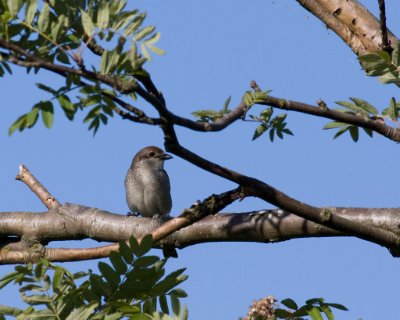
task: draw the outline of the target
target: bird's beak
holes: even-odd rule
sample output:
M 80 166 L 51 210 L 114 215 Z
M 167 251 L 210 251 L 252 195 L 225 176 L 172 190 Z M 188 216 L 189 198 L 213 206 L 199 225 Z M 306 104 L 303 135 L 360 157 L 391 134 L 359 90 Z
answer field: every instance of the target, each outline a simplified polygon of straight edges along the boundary
M 158 157 L 163 160 L 168 160 L 173 158 L 172 156 L 166 153 L 163 154 Z

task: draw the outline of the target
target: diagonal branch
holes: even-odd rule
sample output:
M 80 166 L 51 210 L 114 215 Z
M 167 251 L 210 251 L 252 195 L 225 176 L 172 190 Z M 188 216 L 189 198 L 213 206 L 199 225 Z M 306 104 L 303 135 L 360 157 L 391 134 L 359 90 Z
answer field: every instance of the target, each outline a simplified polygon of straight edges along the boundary
M 26 166 L 20 165 L 18 174 L 15 179 L 23 182 L 35 193 L 45 206 L 49 209 L 56 209 L 61 206 L 57 199 L 52 196 L 47 190 L 31 173 Z
M 357 0 L 296 0 L 302 7 L 309 11 L 324 23 L 340 37 L 357 55 L 361 55 L 382 50 L 381 49 L 380 23 L 377 18 L 373 15 Z M 393 45 L 399 41 L 394 34 L 388 31 L 388 40 Z
M 382 229 L 361 224 L 357 222 L 339 216 L 327 208 L 318 208 L 299 201 L 286 195 L 286 194 L 259 180 L 239 173 L 221 166 L 203 158 L 180 145 L 177 138 L 173 125 L 167 125 L 162 127 L 164 133 L 166 150 L 205 170 L 238 184 L 242 187 L 248 195 L 257 197 L 280 208 L 293 213 L 301 217 L 345 233 L 350 233 L 362 239 L 382 245 L 389 248 L 393 248 L 397 249 L 400 245 L 400 237 L 393 233 Z

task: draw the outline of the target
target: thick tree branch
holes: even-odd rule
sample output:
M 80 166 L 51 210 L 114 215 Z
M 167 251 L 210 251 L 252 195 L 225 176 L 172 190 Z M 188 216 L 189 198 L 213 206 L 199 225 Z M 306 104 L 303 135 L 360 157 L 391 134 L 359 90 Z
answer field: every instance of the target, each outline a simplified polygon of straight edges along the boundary
M 341 38 L 357 55 L 361 55 L 378 51 L 382 49 L 381 45 L 382 43 L 380 23 L 377 18 L 372 15 L 362 4 L 355 0 L 296 0 L 300 5 L 309 11 L 323 22 Z M 393 45 L 400 41 L 388 30 L 388 40 Z
M 73 240 L 89 238 L 99 241 L 115 242 L 128 239 L 132 233 L 137 237 L 141 237 L 155 230 L 155 222 L 148 218 L 129 217 L 78 205 L 67 204 L 56 210 L 50 210 L 46 212 L 0 212 L 0 236 L 6 234 L 21 237 L 25 234 L 41 235 L 43 242 Z M 304 219 L 280 209 L 240 213 L 211 215 L 170 235 L 161 241 L 160 245 L 171 245 L 182 248 L 196 244 L 210 242 L 234 242 L 232 241 L 270 243 L 284 241 L 297 238 L 344 236 L 352 236 Z M 0 251 L 0 263 L 4 264 L 15 263 L 22 263 L 44 255 L 51 261 L 70 261 L 96 258 L 95 253 L 100 257 L 107 256 L 108 247 L 102 247 L 86 249 L 45 248 L 39 245 L 28 251 L 13 251 L 9 244 Z M 400 209 L 330 208 L 336 215 L 348 220 L 356 221 L 360 224 L 372 226 L 400 235 Z
M 43 226 L 39 226 L 37 221 L 32 222 L 32 230 L 24 226 L 30 222 L 26 214 L 18 213 L 13 214 L 14 219 L 20 215 L 25 225 L 21 226 L 20 232 L 24 232 L 20 236 L 21 242 L 16 244 L 12 243 L 2 243 L 7 250 L 3 249 L 0 253 L 0 263 L 13 263 L 31 261 L 35 261 L 40 258 L 44 257 L 50 261 L 73 261 L 95 259 L 107 257 L 111 252 L 118 250 L 120 244 L 116 243 L 110 245 L 91 248 L 79 248 L 75 249 L 67 248 L 46 248 L 42 245 L 54 240 L 55 234 L 61 235 L 72 234 L 74 238 L 79 237 L 79 224 L 76 220 L 76 214 L 72 215 L 61 207 L 57 207 L 53 209 L 60 209 L 50 211 L 46 214 L 40 214 L 40 221 L 44 222 L 48 219 L 47 223 Z M 214 214 L 221 210 L 236 200 L 241 199 L 247 195 L 239 188 L 238 188 L 219 195 L 213 195 L 204 200 L 202 203 L 197 203 L 187 210 L 180 216 L 160 225 L 161 221 L 150 219 L 151 230 L 143 234 L 135 234 L 132 230 L 126 237 L 121 239 L 121 228 L 112 229 L 118 238 L 116 241 L 129 239 L 133 233 L 139 240 L 147 233 L 151 233 L 155 243 L 159 243 L 163 247 L 162 239 L 182 228 L 188 226 L 210 214 Z M 88 217 L 89 224 L 81 227 L 81 231 L 83 232 L 82 239 L 88 237 L 95 238 L 95 234 L 102 227 L 97 225 L 92 228 L 92 223 L 97 219 L 103 218 L 109 221 L 111 213 L 100 214 L 94 210 L 88 213 Z M 49 225 L 54 224 L 62 226 L 62 230 L 58 229 L 53 235 L 46 237 L 46 230 L 49 230 Z M 32 243 L 25 245 L 26 240 L 34 240 Z M 74 226 L 67 226 L 68 221 L 72 221 Z M 20 233 L 14 229 L 13 235 L 17 235 Z M 65 221 L 59 222 L 55 221 L 60 218 Z M 6 223 L 4 218 L 0 223 Z M 110 238 L 110 233 L 104 235 Z M 83 216 L 80 212 L 79 219 Z M 106 231 L 111 232 L 110 228 Z M 114 216 L 113 220 L 118 218 Z M 45 230 L 41 230 L 44 226 Z

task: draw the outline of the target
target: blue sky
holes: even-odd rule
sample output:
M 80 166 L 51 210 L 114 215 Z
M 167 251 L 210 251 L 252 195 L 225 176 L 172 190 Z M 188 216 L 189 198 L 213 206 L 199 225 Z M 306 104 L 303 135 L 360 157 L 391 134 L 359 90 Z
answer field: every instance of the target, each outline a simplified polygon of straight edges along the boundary
M 168 52 L 147 66 L 172 111 L 182 116 L 190 117 L 193 110 L 221 108 L 226 98 L 232 94 L 232 106 L 236 106 L 254 78 L 263 89 L 271 89 L 274 96 L 312 103 L 321 97 L 330 107 L 337 100 L 359 97 L 371 102 L 381 110 L 387 107 L 392 96 L 399 100 L 398 88 L 381 85 L 377 80 L 364 75 L 353 53 L 334 33 L 293 1 L 147 1 L 139 0 L 134 5 L 148 13 L 148 23 L 156 25 L 162 36 L 159 45 Z M 186 300 L 191 319 L 234 319 L 245 315 L 252 301 L 272 294 L 281 300 L 290 296 L 300 303 L 309 298 L 320 297 L 346 305 L 350 312 L 337 312 L 337 319 L 394 319 L 397 313 L 399 278 L 399 260 L 392 257 L 385 248 L 353 238 L 293 240 L 275 244 L 229 243 L 214 243 L 197 245 L 179 251 L 180 258 L 169 262 L 170 270 L 185 267 L 190 277 L 182 286 L 190 295 Z M 72 202 L 123 214 L 127 212 L 123 182 L 132 157 L 142 146 L 163 144 L 162 132 L 158 128 L 134 124 L 116 117 L 94 137 L 81 122 L 81 115 L 71 124 L 58 109 L 52 130 L 45 129 L 42 122 L 32 130 L 7 137 L 8 126 L 36 102 L 49 97 L 35 87 L 36 82 L 56 84 L 61 80 L 45 71 L 36 77 L 26 75 L 24 70 L 16 68 L 14 76 L 0 79 L 0 89 L 3 103 L 0 119 L 0 142 L 2 150 L 0 177 L 1 211 L 45 211 L 40 202 L 23 184 L 14 180 L 19 164 L 24 163 L 60 202 Z M 320 130 L 327 121 L 291 112 L 287 119 L 294 136 L 271 143 L 266 136 L 251 142 L 255 124 L 248 122 L 238 122 L 220 133 L 198 133 L 182 128 L 177 128 L 181 144 L 210 160 L 248 175 L 257 177 L 295 198 L 316 206 L 398 207 L 398 183 L 396 161 L 400 155 L 396 144 L 377 136 L 372 139 L 363 134 L 357 144 L 346 136 L 333 141 L 333 132 Z M 166 164 L 172 186 L 173 207 L 172 215 L 177 215 L 196 200 L 231 189 L 234 185 L 199 169 L 176 157 Z M 257 199 L 246 199 L 227 208 L 226 212 L 248 211 L 273 207 Z M 400 4 L 395 1 L 387 1 L 389 27 L 395 32 L 400 29 L 400 21 L 394 17 L 400 9 Z M 0 291 L 1 304 L 15 305 L 19 299 L 17 291 L 10 287 Z M 95 268 L 95 261 L 65 264 L 73 270 Z M 371 1 L 364 1 L 374 13 L 378 4 Z M 0 275 L 11 271 L 11 266 L 1 266 Z M 154 113 L 148 105 L 139 104 L 148 114 Z M 86 241 L 72 244 L 77 246 L 98 244 Z M 253 109 L 254 114 L 262 110 L 261 105 Z M 66 247 L 70 243 L 52 244 Z

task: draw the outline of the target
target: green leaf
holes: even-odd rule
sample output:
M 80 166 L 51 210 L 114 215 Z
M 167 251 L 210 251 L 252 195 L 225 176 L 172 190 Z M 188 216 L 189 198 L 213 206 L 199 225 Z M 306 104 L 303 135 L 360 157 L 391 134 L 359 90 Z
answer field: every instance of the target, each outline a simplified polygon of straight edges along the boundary
M 160 258 L 156 256 L 143 256 L 138 258 L 134 261 L 133 266 L 139 268 L 146 268 L 153 265 L 154 264 L 160 260 Z
M 188 297 L 188 295 L 183 289 L 177 288 L 172 290 L 168 293 L 171 295 L 174 295 L 180 298 L 184 298 Z
M 102 57 L 100 63 L 100 73 L 103 74 L 107 74 L 110 57 L 110 52 L 108 50 L 104 50 L 102 54 Z
M 143 312 L 149 314 L 151 314 L 156 311 L 156 299 L 146 299 L 143 305 Z
M 38 28 L 41 32 L 45 33 L 49 26 L 50 16 L 49 6 L 47 2 L 45 2 L 40 12 L 38 19 Z
M 113 23 L 111 28 L 116 31 L 126 26 L 132 18 L 136 15 L 138 11 L 137 10 L 133 10 L 133 11 L 124 12 L 117 16 L 114 22 Z M 111 9 L 110 7 L 110 12 L 115 12 Z
M 398 42 L 396 47 L 395 48 L 392 53 L 392 60 L 393 64 L 397 66 L 397 67 L 400 66 L 400 42 Z
M 104 277 L 105 278 L 112 289 L 116 289 L 118 286 L 120 282 L 120 277 L 119 275 L 111 266 L 104 262 L 99 262 L 98 265 L 99 270 Z
M 120 241 L 119 244 L 119 252 L 123 258 L 126 262 L 126 263 L 130 264 L 133 262 L 133 258 L 131 250 L 125 242 L 126 241 Z
M 12 19 L 16 17 L 18 13 L 22 6 L 23 2 L 22 0 L 7 0 L 8 9 L 9 9 L 10 18 L 12 18 Z
M 358 107 L 354 104 L 346 101 L 335 101 L 336 104 L 343 106 L 347 108 L 356 112 L 365 111 L 362 108 Z
M 290 309 L 297 310 L 298 308 L 298 306 L 295 301 L 289 298 L 287 298 L 283 300 L 282 299 L 281 304 L 282 304 L 286 307 Z
M 64 275 L 64 269 L 59 267 L 57 267 L 54 273 L 52 285 L 53 291 L 56 292 L 60 286 L 62 280 Z
M 38 118 L 39 108 L 35 106 L 35 107 L 32 108 L 31 112 L 27 113 L 26 116 L 26 126 L 29 128 L 33 127 L 37 121 Z
M 94 136 L 97 132 L 99 128 L 100 124 L 100 122 L 99 117 L 96 116 L 90 123 L 88 129 L 88 130 L 92 130 L 93 128 L 93 134 Z
M 25 12 L 25 23 L 29 25 L 31 25 L 31 24 L 36 12 L 38 4 L 38 0 L 27 0 L 27 6 Z
M 144 14 L 140 14 L 133 19 L 133 21 L 128 24 L 125 29 L 123 33 L 123 36 L 131 36 L 141 25 L 146 15 Z
M 154 34 L 145 41 L 146 45 L 150 45 L 154 44 L 159 41 L 159 40 L 161 36 L 162 35 L 158 32 L 157 32 Z
M 342 305 L 343 304 L 333 303 L 326 303 L 325 305 L 330 307 L 344 311 L 348 311 L 348 308 Z
M 138 250 L 134 251 L 135 255 L 139 257 L 140 257 L 149 252 L 152 247 L 153 243 L 153 239 L 151 234 L 146 234 L 142 239 L 139 245 Z
M 153 26 L 148 26 L 144 28 L 137 33 L 135 34 L 134 39 L 135 41 L 139 41 L 141 40 L 150 34 L 155 30 L 155 27 Z
M 95 27 L 93 23 L 92 18 L 89 16 L 87 12 L 81 9 L 81 20 L 84 31 L 86 35 L 90 37 L 94 35 Z
M 159 302 L 162 312 L 166 314 L 169 314 L 169 309 L 167 301 L 167 299 L 166 295 L 163 295 L 159 296 Z
M 292 314 L 292 313 L 284 309 L 278 308 L 276 309 L 275 310 L 275 314 L 278 318 L 279 319 L 291 319 L 289 318 Z
M 383 50 L 378 52 L 377 51 L 377 55 L 381 57 L 381 59 L 385 61 L 390 63 L 391 62 L 391 58 L 388 52 L 387 52 Z
M 373 130 L 367 128 L 363 128 L 363 129 L 365 132 L 369 137 L 373 137 Z
M 112 290 L 107 282 L 103 281 L 101 277 L 99 275 L 93 274 L 90 277 L 90 283 L 93 291 L 97 294 L 106 298 L 107 298 L 112 294 Z
M 253 135 L 252 139 L 253 141 L 259 137 L 265 132 L 268 130 L 269 126 L 265 124 L 260 124 L 256 129 Z
M 349 129 L 350 134 L 353 141 L 356 142 L 358 141 L 359 137 L 359 131 L 358 127 L 354 126 L 350 126 Z
M 57 90 L 54 89 L 44 84 L 40 83 L 36 83 L 35 85 L 40 89 L 50 93 L 54 95 L 57 95 L 58 94 Z
M 355 104 L 363 109 L 368 112 L 374 115 L 376 115 L 378 114 L 378 110 L 371 104 L 364 100 L 357 98 L 350 98 Z
M 127 267 L 123 260 L 121 256 L 118 252 L 112 251 L 110 254 L 109 258 L 115 270 L 121 275 L 123 274 L 127 271 Z
M 170 297 L 173 314 L 178 317 L 181 311 L 181 308 L 179 300 L 176 296 L 172 295 Z
M 347 124 L 345 123 L 333 121 L 331 122 L 330 122 L 323 127 L 324 130 L 330 129 L 344 127 L 342 126 L 347 126 Z
M 6 285 L 12 281 L 13 281 L 18 277 L 19 273 L 17 272 L 12 272 L 8 274 L 0 279 L 0 289 L 1 289 L 6 286 Z
M 64 27 L 66 20 L 66 16 L 64 15 L 60 15 L 58 18 L 56 23 L 54 24 L 52 24 L 51 32 L 51 36 L 54 41 L 57 41 L 61 32 L 63 27 Z
M 223 113 L 225 114 L 229 112 L 229 109 L 228 108 L 231 101 L 231 96 L 229 96 L 224 103 L 222 110 Z
M 334 316 L 331 309 L 327 306 L 326 305 L 322 305 L 321 308 L 322 310 L 325 314 L 328 319 L 329 320 L 334 320 Z
M 400 110 L 396 101 L 394 97 L 392 97 L 390 101 L 390 104 L 388 108 L 384 110 L 383 109 L 382 115 L 387 116 L 392 120 L 395 121 L 397 121 L 399 117 L 399 112 Z
M 306 304 L 310 305 L 313 304 L 320 303 L 324 303 L 324 299 L 322 298 L 312 298 L 307 300 L 306 299 Z
M 154 53 L 158 55 L 164 55 L 165 53 L 165 51 L 163 49 L 156 47 L 152 45 L 147 45 L 147 48 Z
M 308 315 L 310 316 L 312 320 L 323 320 L 323 318 L 321 314 L 319 309 L 316 307 L 311 307 L 313 308 L 309 309 L 306 310 Z
M 91 302 L 88 304 L 77 308 L 71 313 L 70 313 L 66 320 L 83 320 L 88 319 L 93 315 L 93 311 L 98 307 L 98 303 L 96 302 Z
M 339 129 L 336 133 L 333 138 L 334 139 L 338 138 L 338 137 L 348 130 L 349 130 L 349 126 L 343 126 L 343 127 Z
M 271 142 L 275 141 L 274 140 L 275 130 L 274 128 L 271 128 L 269 132 L 269 137 Z
M 36 295 L 32 295 L 28 296 L 24 294 L 26 293 L 21 292 L 21 297 L 23 301 L 31 305 L 34 305 L 47 304 L 51 302 L 51 297 L 50 297 L 47 295 L 42 294 Z
M 24 312 L 24 310 L 16 308 L 5 306 L 4 305 L 0 305 L 0 314 L 8 315 L 11 316 L 16 317 L 22 313 Z M 2 318 L 5 319 L 7 318 Z
M 109 5 L 106 1 L 102 1 L 101 0 L 100 5 L 97 15 L 97 25 L 99 29 L 107 28 L 109 23 L 110 15 Z
M 164 294 L 173 288 L 187 279 L 187 276 L 181 274 L 187 269 L 183 268 L 177 270 L 173 272 L 168 275 L 154 286 L 151 291 L 152 295 L 159 295 Z
M 53 123 L 54 113 L 54 111 L 52 103 L 49 101 L 43 101 L 37 105 L 41 109 L 42 119 L 44 123 L 47 128 L 51 128 Z
M 141 50 L 143 55 L 148 61 L 152 61 L 151 57 L 145 45 L 144 44 L 143 42 L 140 47 L 141 47 Z
M 8 131 L 9 136 L 11 136 L 17 128 L 20 131 L 24 130 L 26 126 L 26 114 L 24 114 L 17 118 L 17 119 L 10 127 Z
M 369 63 L 374 62 L 381 62 L 382 60 L 382 59 L 379 55 L 375 54 L 365 54 L 367 55 L 359 56 L 358 58 L 361 62 L 365 62 Z
M 130 250 L 134 253 L 140 250 L 139 248 L 139 244 L 136 238 L 132 235 L 129 240 Z

